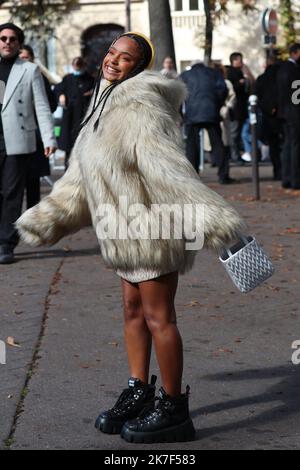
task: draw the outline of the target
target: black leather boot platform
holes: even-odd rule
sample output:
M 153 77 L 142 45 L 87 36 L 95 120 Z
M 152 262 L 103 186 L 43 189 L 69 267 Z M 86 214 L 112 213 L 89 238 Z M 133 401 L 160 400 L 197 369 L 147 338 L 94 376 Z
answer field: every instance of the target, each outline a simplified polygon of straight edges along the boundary
M 193 440 L 195 436 L 195 430 L 189 414 L 188 400 L 190 387 L 186 386 L 186 393 L 175 397 L 168 396 L 162 387 L 159 391 L 158 403 L 155 409 L 144 410 L 136 419 L 127 421 L 124 425 L 121 431 L 121 437 L 129 442 L 138 443 L 178 442 L 183 442 Z
M 107 411 L 102 412 L 98 417 L 95 424 L 96 428 L 105 433 L 112 434 L 117 434 L 121 432 L 122 427 L 127 420 L 137 417 L 139 414 L 145 407 L 154 409 L 155 403 L 155 385 L 157 377 L 152 375 L 150 384 L 143 384 L 138 378 L 130 378 L 128 382 L 128 388 L 124 389 L 116 403 L 112 408 Z

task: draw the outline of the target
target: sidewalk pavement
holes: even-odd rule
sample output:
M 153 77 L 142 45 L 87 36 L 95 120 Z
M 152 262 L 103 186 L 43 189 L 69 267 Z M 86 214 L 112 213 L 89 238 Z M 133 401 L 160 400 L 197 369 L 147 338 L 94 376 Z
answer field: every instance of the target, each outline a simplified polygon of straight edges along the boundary
M 17 346 L 7 346 L 7 364 L 0 367 L 0 449 L 117 449 L 180 450 L 211 449 L 299 449 L 300 388 L 300 367 L 292 364 L 292 342 L 300 340 L 299 295 L 299 204 L 300 192 L 284 190 L 270 179 L 271 167 L 262 167 L 262 200 L 258 202 L 252 199 L 251 168 L 235 167 L 231 176 L 240 178 L 240 184 L 224 186 L 215 183 L 215 170 L 208 168 L 203 178 L 211 187 L 225 196 L 249 222 L 249 233 L 254 233 L 275 261 L 276 273 L 267 283 L 246 295 L 237 291 L 215 255 L 206 251 L 200 252 L 193 270 L 180 278 L 177 300 L 178 324 L 183 336 L 185 355 L 184 383 L 191 386 L 190 408 L 197 432 L 196 441 L 188 443 L 141 445 L 128 444 L 118 436 L 105 435 L 94 429 L 94 420 L 99 412 L 111 406 L 127 382 L 128 375 L 126 354 L 124 348 L 120 280 L 113 271 L 106 268 L 101 259 L 93 230 L 86 229 L 62 241 L 51 249 L 34 249 L 20 245 L 17 251 L 18 262 L 10 266 L 1 266 L 0 341 L 12 337 Z M 151 373 L 159 372 L 154 357 Z

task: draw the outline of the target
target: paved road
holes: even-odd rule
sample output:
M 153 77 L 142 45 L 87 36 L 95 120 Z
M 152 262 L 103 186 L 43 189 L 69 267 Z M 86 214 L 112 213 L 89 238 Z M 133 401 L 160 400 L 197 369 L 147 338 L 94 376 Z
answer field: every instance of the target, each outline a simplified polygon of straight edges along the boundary
M 234 168 L 233 175 L 241 178 L 241 184 L 223 188 L 214 182 L 214 170 L 208 169 L 204 179 L 234 204 L 247 219 L 251 233 L 255 233 L 273 258 L 277 269 L 273 278 L 262 287 L 247 295 L 240 294 L 234 287 L 215 256 L 207 252 L 199 252 L 194 270 L 181 278 L 177 299 L 178 322 L 183 336 L 185 352 L 184 382 L 191 385 L 191 411 L 198 437 L 191 443 L 148 446 L 128 444 L 116 436 L 103 435 L 94 429 L 93 424 L 97 413 L 111 405 L 126 384 L 128 374 L 123 339 L 121 296 L 119 278 L 110 270 L 106 269 L 98 253 L 95 235 L 89 228 L 63 241 L 52 249 L 33 250 L 22 245 L 18 249 L 18 263 L 0 268 L 0 341 L 12 336 L 20 347 L 7 346 L 7 365 L 0 365 L 0 448 L 21 449 L 183 449 L 299 449 L 300 397 L 300 367 L 291 364 L 292 342 L 300 339 L 299 295 L 299 192 L 284 191 L 270 179 L 270 166 L 261 169 L 262 178 L 262 201 L 252 201 L 252 187 L 249 181 L 250 168 Z M 152 372 L 158 372 L 153 359 Z

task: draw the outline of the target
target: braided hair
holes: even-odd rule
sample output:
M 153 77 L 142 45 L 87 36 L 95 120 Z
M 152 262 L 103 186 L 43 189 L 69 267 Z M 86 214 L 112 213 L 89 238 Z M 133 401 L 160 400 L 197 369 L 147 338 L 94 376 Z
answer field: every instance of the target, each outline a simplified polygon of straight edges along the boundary
M 118 85 L 127 80 L 137 75 L 143 71 L 148 67 L 152 60 L 153 54 L 152 50 L 148 42 L 141 36 L 137 35 L 133 33 L 124 33 L 116 38 L 113 42 L 110 47 L 111 47 L 122 37 L 127 37 L 133 39 L 137 44 L 141 52 L 141 58 L 135 67 L 124 79 L 115 81 L 105 88 L 98 99 L 101 81 L 103 77 L 102 66 L 100 69 L 95 83 L 94 98 L 92 109 L 91 113 L 86 117 L 81 125 L 81 129 L 88 123 L 96 111 L 100 106 L 100 112 L 98 117 L 94 125 L 94 132 L 98 129 L 100 119 L 107 101 L 109 97 L 113 91 Z M 105 55 L 105 58 L 108 53 L 108 51 Z

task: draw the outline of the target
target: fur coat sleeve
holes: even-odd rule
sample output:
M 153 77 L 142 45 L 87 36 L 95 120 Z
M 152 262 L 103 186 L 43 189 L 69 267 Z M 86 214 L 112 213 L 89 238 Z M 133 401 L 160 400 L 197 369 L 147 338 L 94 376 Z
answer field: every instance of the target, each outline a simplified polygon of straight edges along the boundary
M 44 198 L 39 204 L 28 210 L 17 220 L 16 226 L 23 240 L 30 245 L 34 246 L 54 244 L 63 237 L 77 231 L 83 227 L 91 224 L 91 218 L 86 198 L 86 196 L 79 167 L 79 161 L 75 152 L 70 159 L 70 164 L 68 169 L 62 178 L 55 183 L 50 195 Z

